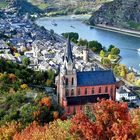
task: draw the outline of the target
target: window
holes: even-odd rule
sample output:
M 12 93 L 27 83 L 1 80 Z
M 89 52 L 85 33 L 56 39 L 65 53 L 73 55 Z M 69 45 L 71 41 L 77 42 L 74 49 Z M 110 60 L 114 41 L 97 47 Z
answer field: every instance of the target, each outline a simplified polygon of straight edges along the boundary
M 70 90 L 66 89 L 66 96 L 69 96 L 69 91 Z
M 80 88 L 78 88 L 78 95 L 80 95 Z
M 87 94 L 87 88 L 85 88 L 85 94 Z
M 92 94 L 94 94 L 94 88 L 92 88 Z
M 70 113 L 70 107 L 68 105 L 68 113 Z
M 71 85 L 74 85 L 74 78 L 72 78 L 72 82 Z
M 108 87 L 106 85 L 105 89 L 105 93 L 109 92 L 108 91 Z
M 73 112 L 74 116 L 76 113 L 76 107 L 74 105 Z
M 71 90 L 71 95 L 74 95 L 74 89 Z
M 66 78 L 66 85 L 68 85 L 68 78 Z
M 82 110 L 82 104 L 80 107 L 80 110 Z
M 110 92 L 111 100 L 113 97 L 113 86 L 111 86 Z
M 101 93 L 101 87 L 99 87 L 99 93 Z

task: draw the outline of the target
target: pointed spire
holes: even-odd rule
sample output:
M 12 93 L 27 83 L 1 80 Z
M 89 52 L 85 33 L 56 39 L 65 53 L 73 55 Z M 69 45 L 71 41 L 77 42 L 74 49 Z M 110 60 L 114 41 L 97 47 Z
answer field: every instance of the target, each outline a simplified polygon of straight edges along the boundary
M 72 47 L 70 41 L 70 37 L 68 33 L 68 37 L 66 49 L 65 57 L 68 63 L 69 61 L 73 62 L 72 51 Z

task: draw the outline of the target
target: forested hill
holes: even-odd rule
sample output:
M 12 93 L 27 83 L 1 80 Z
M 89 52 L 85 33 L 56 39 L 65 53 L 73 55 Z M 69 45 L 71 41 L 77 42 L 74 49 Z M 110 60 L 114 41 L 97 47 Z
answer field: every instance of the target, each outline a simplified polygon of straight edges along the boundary
M 68 14 L 77 14 L 88 13 L 94 11 L 99 8 L 102 4 L 106 2 L 110 1 L 112 0 L 0 0 L 0 8 L 4 8 L 10 5 L 16 7 L 22 13 L 27 13 L 25 12 L 32 13 L 49 13 L 47 12 L 54 14 L 61 14 L 59 15 Z
M 140 0 L 114 0 L 113 2 L 107 3 L 102 6 L 98 11 L 94 12 L 92 18 L 91 16 L 90 23 L 93 25 L 100 24 L 104 24 L 113 26 L 122 28 L 126 28 L 140 30 Z

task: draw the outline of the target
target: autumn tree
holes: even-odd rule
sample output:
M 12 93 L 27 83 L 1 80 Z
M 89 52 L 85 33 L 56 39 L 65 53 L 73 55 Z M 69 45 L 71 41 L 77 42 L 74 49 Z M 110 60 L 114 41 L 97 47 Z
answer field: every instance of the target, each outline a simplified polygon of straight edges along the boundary
M 114 101 L 108 100 L 101 100 L 101 101 L 93 105 L 93 108 L 91 105 L 93 115 L 95 116 L 95 121 L 92 121 L 90 118 L 91 115 L 89 116 L 86 115 L 82 113 L 83 114 L 75 114 L 77 115 L 72 118 L 72 124 L 71 129 L 72 133 L 75 133 L 79 135 L 81 139 L 92 140 L 122 140 L 135 139 L 135 128 L 136 128 L 134 124 L 132 124 L 130 113 L 129 113 L 127 104 L 125 103 L 118 103 Z
M 14 140 L 67 140 L 65 139 L 74 140 L 80 140 L 74 133 L 73 135 L 69 132 L 70 126 L 71 124 L 69 120 L 65 121 L 58 120 L 53 122 L 52 122 L 43 126 L 39 126 L 36 122 L 34 122 L 31 124 L 25 129 L 20 133 L 19 133 L 14 136 Z
M 19 132 L 21 128 L 21 124 L 17 122 L 9 122 L 11 123 L 6 123 L 6 124 L 0 127 L 0 140 L 12 140 L 14 135 Z

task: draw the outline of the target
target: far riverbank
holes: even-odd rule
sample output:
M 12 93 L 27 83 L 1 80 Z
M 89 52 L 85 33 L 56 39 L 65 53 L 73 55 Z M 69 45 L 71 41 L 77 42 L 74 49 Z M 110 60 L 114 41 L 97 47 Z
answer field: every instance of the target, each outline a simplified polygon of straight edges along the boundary
M 139 37 L 140 39 L 140 31 L 136 31 L 128 29 L 120 28 L 115 27 L 101 24 L 97 24 L 96 26 L 92 26 L 95 28 L 105 30 L 119 33 L 128 35 L 136 37 Z

